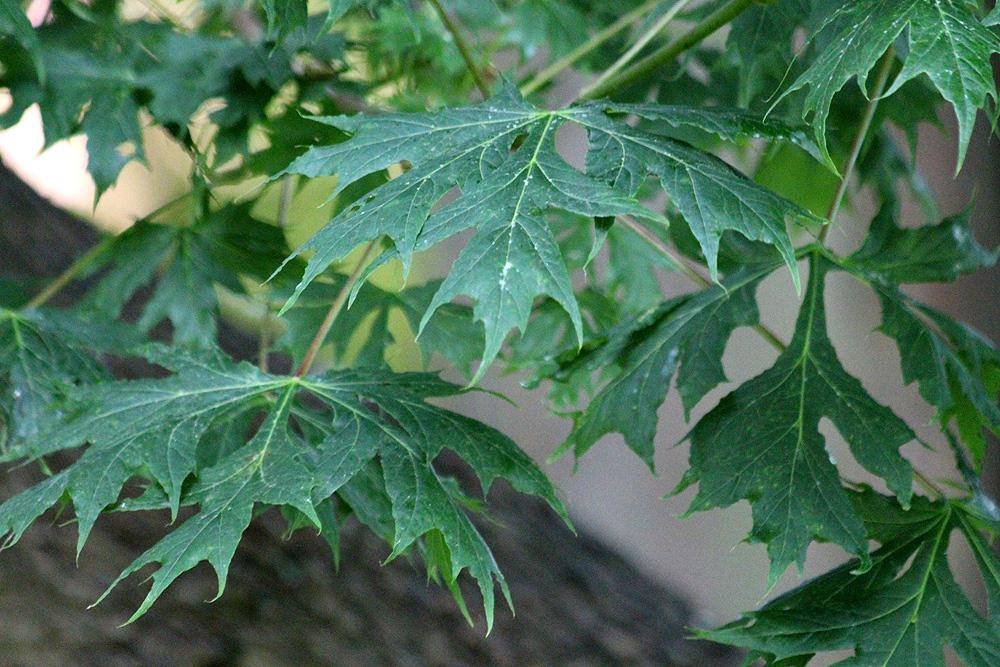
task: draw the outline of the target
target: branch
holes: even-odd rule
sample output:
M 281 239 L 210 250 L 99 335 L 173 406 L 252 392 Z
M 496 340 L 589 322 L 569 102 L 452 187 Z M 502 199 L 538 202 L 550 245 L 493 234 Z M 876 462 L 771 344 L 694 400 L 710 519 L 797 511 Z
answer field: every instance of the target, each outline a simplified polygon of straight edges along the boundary
M 621 17 L 613 23 L 596 33 L 584 43 L 540 71 L 521 88 L 521 95 L 527 96 L 535 92 L 554 78 L 563 71 L 570 67 L 583 57 L 629 26 L 636 22 L 657 6 L 662 0 L 648 0 Z
M 325 340 L 361 274 L 366 264 L 367 259 L 375 248 L 378 241 L 377 239 L 369 242 L 345 283 L 337 294 L 323 321 L 317 331 L 302 361 L 295 374 L 296 377 L 304 377 L 311 367 L 319 350 Z
M 852 174 L 869 131 L 879 103 L 886 86 L 891 69 L 895 59 L 894 49 L 891 45 L 882 58 L 874 85 L 869 95 L 869 101 L 850 150 L 848 158 L 844 166 L 841 180 L 827 214 L 828 223 L 821 229 L 818 238 L 818 243 L 823 244 L 839 212 L 846 194 Z
M 606 80 L 600 85 L 589 91 L 580 99 L 589 100 L 598 99 L 627 86 L 658 68 L 668 63 L 727 24 L 754 4 L 755 0 L 731 0 L 705 18 L 684 35 L 673 42 L 662 47 L 618 74 Z
M 488 84 L 482 76 L 473 60 L 470 50 L 456 23 L 451 18 L 438 0 L 429 0 L 447 30 L 450 34 L 477 87 L 485 99 L 490 96 L 490 90 Z
M 616 74 L 626 65 L 658 34 L 689 4 L 691 0 L 677 0 L 673 6 L 666 12 L 642 35 L 636 41 L 627 51 L 606 70 L 582 90 L 580 95 L 585 97 L 593 90 L 600 87 L 603 83 Z

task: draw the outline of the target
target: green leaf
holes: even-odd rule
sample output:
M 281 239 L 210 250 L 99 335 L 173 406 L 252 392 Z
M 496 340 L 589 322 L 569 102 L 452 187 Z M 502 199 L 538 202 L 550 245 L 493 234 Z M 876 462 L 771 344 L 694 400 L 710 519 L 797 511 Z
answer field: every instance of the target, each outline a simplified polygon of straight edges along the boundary
M 792 47 L 794 32 L 809 18 L 814 2 L 810 0 L 781 0 L 775 2 L 755 3 L 733 20 L 726 46 L 738 68 L 739 76 L 738 102 L 742 106 L 748 106 L 759 94 L 769 95 L 775 90 L 786 75 L 793 59 Z
M 874 218 L 864 245 L 845 261 L 850 271 L 874 275 L 883 282 L 899 284 L 955 281 L 959 276 L 992 266 L 997 261 L 997 251 L 990 252 L 977 243 L 970 227 L 971 208 L 943 220 L 939 224 L 910 228 L 899 228 L 894 221 L 899 215 L 898 207 L 886 206 Z
M 714 272 L 719 238 L 727 228 L 778 246 L 797 277 L 794 255 L 785 227 L 785 218 L 813 220 L 807 213 L 758 186 L 715 157 L 676 140 L 641 132 L 606 116 L 601 103 L 557 111 L 537 110 L 509 89 L 497 97 L 477 105 L 428 113 L 323 118 L 319 120 L 354 134 L 349 141 L 311 149 L 289 166 L 286 172 L 311 176 L 337 174 L 336 194 L 365 175 L 405 161 L 409 170 L 374 190 L 340 214 L 295 252 L 313 252 L 297 294 L 327 266 L 367 240 L 388 235 L 394 246 L 384 258 L 399 257 L 408 268 L 412 254 L 472 226 L 476 232 L 443 281 L 424 318 L 459 294 L 474 298 L 474 317 L 485 324 L 485 350 L 475 380 L 485 371 L 513 327 L 524 332 L 535 297 L 545 294 L 559 303 L 571 317 L 578 337 L 583 328 L 568 269 L 543 213 L 550 208 L 595 218 L 629 215 L 660 223 L 664 220 L 630 198 L 649 171 L 656 176 L 694 227 Z M 555 150 L 555 131 L 567 121 L 586 125 L 592 138 L 587 175 L 569 166 Z M 741 116 L 689 113 L 677 123 L 713 124 L 714 130 L 734 137 L 747 131 L 749 121 Z M 434 212 L 433 208 L 454 185 L 462 190 L 457 198 Z M 609 171 L 624 160 L 627 164 L 617 174 Z
M 386 365 L 385 353 L 388 343 L 399 342 L 388 323 L 395 312 L 402 315 L 412 331 L 416 330 L 441 281 L 431 281 L 424 285 L 407 287 L 399 292 L 387 291 L 367 282 L 358 290 L 352 303 L 342 311 L 327 339 L 332 346 L 336 362 L 342 366 L 351 351 L 357 353 L 349 363 L 355 367 L 377 367 Z M 442 355 L 454 368 L 471 378 L 473 364 L 483 348 L 482 329 L 472 321 L 472 309 L 456 304 L 446 304 L 436 311 L 417 339 L 425 364 L 435 352 Z M 337 294 L 343 287 L 346 277 L 338 276 L 330 282 L 315 281 L 309 285 L 298 300 L 283 316 L 288 326 L 276 343 L 277 347 L 290 351 L 297 362 L 301 360 Z
M 118 500 L 123 484 L 136 477 L 150 479 L 163 493 L 120 509 L 169 508 L 175 515 L 179 505 L 198 504 L 199 511 L 136 559 L 110 587 L 149 563 L 158 563 L 151 590 L 130 621 L 143 614 L 179 575 L 205 560 L 216 570 L 221 596 L 231 558 L 258 504 L 293 508 L 321 529 L 325 523 L 317 512 L 332 494 L 349 487 L 344 499 L 391 544 L 393 557 L 411 548 L 426 532 L 439 531 L 451 556 L 449 586 L 465 568 L 479 582 L 489 626 L 493 623 L 494 581 L 510 600 L 505 582 L 485 542 L 466 514 L 467 499 L 454 483 L 440 476 L 433 463 L 446 446 L 471 466 L 486 494 L 495 478 L 504 478 L 517 490 L 543 496 L 565 520 L 565 512 L 547 478 L 508 438 L 484 425 L 427 403 L 426 398 L 452 396 L 462 390 L 431 375 L 344 371 L 307 379 L 266 374 L 251 365 L 230 363 L 219 353 L 188 353 L 151 348 L 150 360 L 175 372 L 165 379 L 102 383 L 71 392 L 71 417 L 36 437 L 20 454 L 34 458 L 88 443 L 81 457 L 58 474 L 0 504 L 0 528 L 10 544 L 17 540 L 29 524 L 64 495 L 73 503 L 81 548 L 99 514 Z M 212 425 L 263 409 L 265 416 L 248 442 L 244 430 L 212 429 Z M 377 459 L 384 479 L 383 504 L 369 470 Z
M 882 304 L 882 324 L 879 330 L 895 339 L 900 351 L 903 378 L 907 384 L 917 382 L 922 397 L 937 409 L 937 416 L 944 426 L 956 413 L 966 435 L 983 429 L 1000 433 L 1000 408 L 997 404 L 997 379 L 1000 372 L 1000 353 L 989 340 L 967 326 L 928 306 L 910 298 L 897 288 L 876 283 L 874 286 Z M 983 453 L 981 446 L 974 454 L 977 462 L 981 462 Z
M 527 58 L 533 57 L 542 47 L 550 51 L 550 57 L 556 58 L 572 50 L 582 41 L 581 36 L 587 33 L 590 25 L 579 3 L 563 0 L 522 0 L 517 3 L 508 19 L 510 26 L 507 38 L 520 47 Z
M 886 93 L 890 95 L 907 81 L 925 73 L 944 98 L 954 106 L 959 126 L 958 151 L 958 168 L 962 165 L 977 113 L 990 99 L 996 102 L 997 92 L 990 60 L 993 54 L 1000 51 L 1000 41 L 995 33 L 982 23 L 969 0 L 847 0 L 834 10 L 810 39 L 822 42 L 823 47 L 810 67 L 795 80 L 782 96 L 808 87 L 802 114 L 814 112 L 813 123 L 820 148 L 827 155 L 826 122 L 833 96 L 854 77 L 862 86 L 878 60 L 905 30 L 907 38 L 903 67 Z
M 626 104 L 606 102 L 602 105 L 607 112 L 619 114 L 633 114 L 646 120 L 660 122 L 674 128 L 693 128 L 713 135 L 726 142 L 739 143 L 754 139 L 761 139 L 772 142 L 782 141 L 795 144 L 817 159 L 822 160 L 819 149 L 804 127 L 796 127 L 773 118 L 765 118 L 753 112 L 733 107 L 704 107 L 646 104 Z
M 209 346 L 215 341 L 217 307 L 216 284 L 241 294 L 247 291 L 239 276 L 248 276 L 263 280 L 285 255 L 286 245 L 282 231 L 276 227 L 257 221 L 249 215 L 249 205 L 231 205 L 205 215 L 167 211 L 163 223 L 141 220 L 114 239 L 93 267 L 93 271 L 102 271 L 100 283 L 86 296 L 81 306 L 116 318 L 136 292 L 154 279 L 157 285 L 143 308 L 136 324 L 146 332 L 165 319 L 173 325 L 173 342 Z
M 758 283 L 776 267 L 772 264 L 732 274 L 720 285 L 668 301 L 608 333 L 598 346 L 565 364 L 556 377 L 564 381 L 581 372 L 588 374 L 614 363 L 621 370 L 598 391 L 584 411 L 575 416 L 573 429 L 561 449 L 572 448 L 577 457 L 582 456 L 601 436 L 611 432 L 622 433 L 628 446 L 653 469 L 654 438 L 658 431 L 658 409 L 665 399 L 675 372 L 677 386 L 687 413 L 710 389 L 727 380 L 722 365 L 722 356 L 729 337 L 736 328 L 756 324 L 759 318 L 754 294 Z
M 732 230 L 747 238 L 775 246 L 787 263 L 797 289 L 799 285 L 799 275 L 794 252 L 786 228 L 786 219 L 801 223 L 820 222 L 818 218 L 776 194 L 755 184 L 726 163 L 683 142 L 637 129 L 603 114 L 603 103 L 594 103 L 581 108 L 575 118 L 589 130 L 591 150 L 588 154 L 588 171 L 631 193 L 635 193 L 647 176 L 655 176 L 685 220 L 700 244 L 713 279 L 717 279 L 719 243 L 724 232 Z M 737 119 L 729 136 L 739 136 L 747 128 L 743 120 Z M 724 116 L 716 115 L 713 122 L 724 125 Z M 647 107 L 643 113 L 653 115 Z
M 45 309 L 34 309 L 17 312 L 0 308 L 0 458 L 18 451 L 25 441 L 37 435 L 42 424 L 63 414 L 58 402 L 76 385 L 96 382 L 107 377 L 91 352 L 96 349 L 120 349 L 131 342 L 122 330 L 105 322 L 98 324 L 76 313 Z
M 981 463 L 985 447 L 982 430 L 1000 432 L 1000 408 L 997 403 L 1000 374 L 1000 353 L 991 342 L 979 333 L 936 310 L 911 298 L 897 287 L 898 283 L 947 282 L 995 263 L 998 254 L 986 250 L 976 243 L 968 223 L 969 211 L 935 224 L 905 230 L 894 225 L 892 209 L 884 209 L 873 222 L 870 235 L 864 246 L 846 260 L 843 266 L 872 286 L 882 304 L 882 332 L 896 340 L 900 353 L 903 378 L 907 384 L 917 382 L 922 397 L 937 409 L 937 417 L 945 426 L 954 416 L 977 464 Z
M 308 23 L 308 0 L 261 0 L 261 4 L 264 10 L 267 21 L 267 30 L 268 38 L 278 42 L 282 42 L 291 35 L 298 32 L 305 33 Z
M 27 28 L 36 44 L 37 66 L 17 58 L 4 59 L 4 83 L 14 102 L 0 117 L 0 126 L 7 127 L 17 122 L 25 110 L 37 103 L 41 112 L 46 145 L 81 133 L 87 136 L 88 168 L 96 184 L 96 199 L 115 182 L 124 164 L 144 157 L 140 109 L 144 109 L 169 133 L 190 144 L 188 125 L 207 101 L 222 99 L 227 105 L 211 113 L 211 120 L 220 127 L 215 140 L 217 163 L 228 161 L 236 147 L 246 152 L 247 135 L 253 123 L 264 117 L 264 107 L 293 76 L 289 54 L 283 50 L 270 53 L 263 44 L 248 44 L 238 37 L 212 35 L 209 31 L 182 33 L 165 23 L 123 20 L 115 2 L 98 2 L 81 9 L 82 5 L 53 4 L 50 16 L 37 30 Z M 0 17 L 8 18 L 6 9 L 0 9 Z
M 0 36 L 5 35 L 11 36 L 25 49 L 30 53 L 34 61 L 40 79 L 44 81 L 45 75 L 44 62 L 39 41 L 33 27 L 29 21 L 22 6 L 18 0 L 0 0 Z
M 338 192 L 358 178 L 406 159 L 413 165 L 406 173 L 371 192 L 359 203 L 340 214 L 296 252 L 314 250 L 298 293 L 328 265 L 365 241 L 387 234 L 394 244 L 394 251 L 408 268 L 413 251 L 423 249 L 472 226 L 477 232 L 458 258 L 425 313 L 421 329 L 436 309 L 462 293 L 475 298 L 474 317 L 485 324 L 485 347 L 476 379 L 487 369 L 511 328 L 525 329 L 534 297 L 545 294 L 559 302 L 573 319 L 578 335 L 582 335 L 582 324 L 567 268 L 542 213 L 553 206 L 591 217 L 630 214 L 656 220 L 662 219 L 630 198 L 568 166 L 555 150 L 555 131 L 564 119 L 556 114 L 535 109 L 511 92 L 479 105 L 434 113 L 322 119 L 355 135 L 349 141 L 330 147 L 314 148 L 290 165 L 287 171 L 312 176 L 336 172 Z M 454 184 L 463 187 L 458 198 L 432 214 L 432 208 Z
M 855 458 L 869 471 L 884 478 L 901 503 L 908 504 L 911 493 L 911 468 L 897 450 L 916 436 L 891 410 L 875 401 L 857 380 L 845 372 L 827 335 L 824 293 L 827 262 L 813 255 L 810 264 L 810 278 L 792 341 L 770 369 L 745 383 L 720 401 L 690 432 L 690 469 L 683 486 L 698 482 L 699 488 L 688 512 L 725 507 L 744 499 L 750 501 L 755 522 L 749 538 L 767 544 L 771 561 L 770 580 L 772 585 L 793 561 L 801 568 L 811 539 L 836 542 L 869 564 L 863 524 L 852 508 L 818 427 L 821 419 L 828 416 L 846 440 Z
M 959 504 L 934 503 L 918 497 L 909 511 L 902 510 L 892 500 L 868 491 L 854 498 L 859 510 L 866 515 L 871 537 L 883 545 L 872 554 L 872 569 L 856 575 L 857 562 L 845 564 L 768 603 L 765 607 L 717 630 L 700 633 L 701 637 L 750 649 L 769 663 L 800 656 L 802 665 L 815 653 L 853 649 L 855 655 L 839 664 L 898 666 L 945 664 L 944 647 L 949 646 L 966 666 L 987 667 L 1000 662 L 1000 562 L 976 529 L 971 517 Z M 990 618 L 983 618 L 975 609 L 949 569 L 947 549 L 956 529 L 971 546 L 989 595 Z

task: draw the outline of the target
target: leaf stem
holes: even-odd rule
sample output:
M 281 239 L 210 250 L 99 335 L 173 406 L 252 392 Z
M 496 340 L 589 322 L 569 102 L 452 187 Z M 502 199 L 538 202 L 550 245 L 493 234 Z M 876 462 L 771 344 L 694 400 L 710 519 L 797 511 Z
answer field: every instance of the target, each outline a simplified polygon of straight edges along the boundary
M 107 250 L 114 238 L 113 236 L 108 236 L 74 261 L 66 270 L 55 278 L 44 288 L 23 305 L 23 309 L 27 310 L 40 307 L 46 303 L 76 277 L 91 265 Z
M 291 205 L 294 193 L 296 176 L 292 174 L 286 174 L 282 179 L 281 188 L 279 198 L 276 223 L 278 227 L 283 229 L 287 228 Z
M 702 288 L 707 288 L 713 284 L 711 280 L 700 273 L 683 259 L 674 254 L 672 250 L 661 241 L 635 221 L 625 217 L 619 217 L 622 224 L 635 233 L 654 249 L 666 258 L 670 264 L 676 268 L 680 273 Z M 762 323 L 757 323 L 753 328 L 762 338 L 779 352 L 783 352 L 787 346 L 775 332 Z
M 824 243 L 831 227 L 832 227 L 841 208 L 861 151 L 870 129 L 881 97 L 885 89 L 894 61 L 894 50 L 891 45 L 883 56 L 876 76 L 876 80 L 869 96 L 869 101 L 854 139 L 846 162 L 844 166 L 841 180 L 827 214 L 828 223 L 821 229 L 817 240 L 820 244 Z
M 935 499 L 940 499 L 945 497 L 944 492 L 924 473 L 915 467 L 911 465 L 914 478 L 919 486 Z
M 581 99 L 588 100 L 597 99 L 631 84 L 661 66 L 669 62 L 727 24 L 755 3 L 755 0 L 730 0 L 725 4 L 704 18 L 689 31 L 676 40 L 661 47 L 643 59 L 633 64 L 587 92 Z
M 335 297 L 323 321 L 317 331 L 300 365 L 295 373 L 295 377 L 304 377 L 310 369 L 319 350 L 347 300 L 353 288 L 360 276 L 370 255 L 375 248 L 378 240 L 376 239 L 368 243 L 348 278 Z
M 606 42 L 624 29 L 636 22 L 657 6 L 663 0 L 648 0 L 621 17 L 616 21 L 593 35 L 586 41 L 562 57 L 556 60 L 538 72 L 525 84 L 521 88 L 521 95 L 526 96 L 532 94 L 556 77 L 560 73 L 574 64 L 586 55 Z
M 469 47 L 456 24 L 438 0 L 429 0 L 447 30 L 450 34 L 477 87 L 485 99 L 490 96 L 489 86 L 478 69 L 473 59 Z
M 269 359 L 271 348 L 271 336 L 268 325 L 271 312 L 269 308 L 265 307 L 263 314 L 260 320 L 260 330 L 258 336 L 258 369 L 265 373 L 269 373 Z
M 635 41 L 624 54 L 592 82 L 581 91 L 580 95 L 585 97 L 594 89 L 599 87 L 607 80 L 616 74 L 635 58 L 638 53 L 655 37 L 689 4 L 692 0 L 676 0 L 676 2 Z

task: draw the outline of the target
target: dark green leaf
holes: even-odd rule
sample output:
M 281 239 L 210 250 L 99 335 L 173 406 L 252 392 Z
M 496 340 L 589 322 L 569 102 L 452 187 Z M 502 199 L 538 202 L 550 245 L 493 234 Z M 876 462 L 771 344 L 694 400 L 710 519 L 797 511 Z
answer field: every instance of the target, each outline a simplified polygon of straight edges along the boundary
M 857 380 L 845 372 L 826 333 L 824 291 L 827 263 L 814 256 L 810 264 L 810 279 L 792 341 L 771 368 L 728 395 L 690 431 L 690 469 L 684 485 L 697 481 L 700 486 L 689 511 L 728 506 L 745 499 L 750 501 L 755 521 L 750 539 L 767 543 L 771 564 L 771 583 L 794 561 L 801 567 L 810 541 L 814 538 L 838 543 L 868 564 L 868 553 L 864 529 L 841 486 L 837 470 L 818 428 L 821 418 L 828 417 L 846 439 L 855 458 L 868 470 L 884 478 L 901 503 L 908 504 L 911 492 L 911 468 L 896 450 L 914 438 L 913 431 L 890 410 L 874 400 Z
M 621 432 L 628 446 L 652 468 L 658 409 L 663 403 L 676 370 L 678 388 L 687 412 L 714 386 L 726 380 L 721 359 L 733 329 L 757 323 L 758 313 L 754 297 L 758 283 L 776 267 L 772 265 L 731 275 L 719 286 L 666 302 L 629 323 L 611 331 L 601 345 L 570 362 L 558 377 L 567 378 L 581 371 L 588 374 L 614 363 L 621 371 L 597 393 L 584 411 L 574 418 L 574 427 L 563 448 L 572 447 L 577 456 L 582 456 L 604 433 Z
M 969 211 L 935 224 L 905 230 L 894 225 L 892 209 L 884 209 L 873 222 L 870 235 L 864 246 L 846 260 L 844 266 L 871 284 L 882 304 L 882 332 L 895 339 L 900 351 L 903 378 L 906 383 L 917 382 L 923 399 L 937 408 L 939 420 L 945 425 L 955 416 L 965 443 L 970 445 L 976 464 L 980 463 L 984 454 L 983 430 L 1000 431 L 1000 408 L 997 404 L 1000 375 L 1000 354 L 991 342 L 977 332 L 942 313 L 909 297 L 896 286 L 900 283 L 953 281 L 961 275 L 994 265 L 997 255 L 984 249 L 975 241 L 968 223 Z
M 732 22 L 732 27 L 727 42 L 727 48 L 739 68 L 739 103 L 745 107 L 759 95 L 771 95 L 786 75 L 793 59 L 793 39 L 796 29 L 800 27 L 811 14 L 813 0 L 781 0 L 776 2 L 755 3 Z
M 246 290 L 239 278 L 244 275 L 263 280 L 282 259 L 287 249 L 281 230 L 250 217 L 249 206 L 229 205 L 198 220 L 197 214 L 168 212 L 163 224 L 141 220 L 117 237 L 94 266 L 94 270 L 103 270 L 101 283 L 85 297 L 83 306 L 116 318 L 136 292 L 152 280 L 156 280 L 156 287 L 143 309 L 137 323 L 142 330 L 149 330 L 166 318 L 173 326 L 173 339 L 176 343 L 211 345 L 215 338 L 217 305 L 216 284 L 239 293 Z M 195 219 L 188 225 L 188 217 Z
M 117 328 L 104 322 L 98 323 L 74 313 L 46 309 L 42 310 L 11 311 L 0 308 L 0 458 L 18 450 L 24 441 L 36 436 L 43 423 L 58 417 L 62 410 L 58 404 L 68 390 L 77 385 L 91 383 L 106 378 L 106 374 L 96 361 L 91 351 L 97 349 L 119 349 L 129 342 L 125 334 Z
M 270 39 L 281 42 L 296 32 L 305 33 L 308 23 L 308 0 L 261 0 L 261 4 L 264 10 L 267 21 L 267 32 Z M 331 14 L 334 10 L 331 5 Z
M 0 0 L 0 36 L 10 35 L 24 48 L 31 54 L 39 73 L 39 78 L 44 80 L 45 76 L 44 63 L 41 52 L 41 48 L 35 31 L 28 19 L 18 0 Z
M 81 12 L 78 5 L 53 4 L 50 17 L 37 30 L 27 29 L 37 44 L 38 67 L 14 58 L 4 62 L 4 86 L 9 89 L 14 104 L 0 116 L 0 126 L 7 127 L 18 121 L 25 110 L 37 103 L 41 110 L 46 146 L 79 133 L 87 135 L 88 168 L 95 181 L 97 197 L 113 184 L 125 163 L 144 156 L 139 109 L 143 108 L 175 137 L 190 142 L 187 125 L 208 100 L 223 99 L 227 106 L 212 113 L 212 119 L 219 127 L 216 143 L 219 163 L 230 158 L 234 147 L 246 150 L 247 132 L 264 114 L 264 108 L 293 75 L 288 54 L 284 51 L 269 52 L 263 44 L 248 44 L 238 37 L 178 32 L 166 23 L 122 20 L 115 2 L 98 2 Z
M 799 279 L 795 256 L 786 228 L 786 219 L 801 223 L 820 221 L 819 219 L 785 199 L 755 184 L 723 161 L 680 141 L 642 131 L 605 115 L 601 110 L 604 105 L 597 103 L 582 108 L 575 117 L 590 132 L 590 151 L 588 155 L 588 171 L 633 194 L 648 175 L 655 176 L 685 219 L 701 247 L 713 279 L 717 277 L 719 243 L 724 232 L 732 230 L 749 239 L 771 244 L 777 248 L 788 265 L 798 289 Z M 729 133 L 737 137 L 743 129 L 742 121 L 737 121 L 737 127 Z M 724 124 L 721 115 L 712 119 Z M 652 114 L 648 107 L 643 113 Z
M 607 102 L 602 105 L 608 112 L 634 115 L 647 120 L 661 122 L 673 128 L 693 128 L 716 136 L 725 141 L 737 143 L 753 139 L 761 139 L 769 141 L 783 141 L 795 144 L 818 159 L 822 159 L 819 149 L 803 127 L 794 127 L 774 118 L 766 119 L 758 114 L 743 109 L 730 107 L 702 107 L 644 104 L 623 104 Z
M 996 101 L 997 93 L 990 60 L 993 54 L 1000 51 L 1000 41 L 995 33 L 982 23 L 969 0 L 844 0 L 826 19 L 812 39 L 823 39 L 823 48 L 811 66 L 793 82 L 784 95 L 799 89 L 809 88 L 802 113 L 814 112 L 813 123 L 821 150 L 826 151 L 826 120 L 834 95 L 854 77 L 862 84 L 878 60 L 905 30 L 907 34 L 904 64 L 886 94 L 891 94 L 907 81 L 925 73 L 940 92 L 954 107 L 959 127 L 959 167 L 962 164 L 978 110 L 985 107 L 988 99 Z
M 939 224 L 910 228 L 899 228 L 895 222 L 899 211 L 892 206 L 885 206 L 874 219 L 864 245 L 846 260 L 849 270 L 876 275 L 881 280 L 888 283 L 950 282 L 963 275 L 991 266 L 996 262 L 997 252 L 989 252 L 977 243 L 969 225 L 971 208 L 955 216 L 944 219 Z
M 605 115 L 602 104 L 551 112 L 532 107 L 509 89 L 501 95 L 479 105 L 430 113 L 325 118 L 320 120 L 354 134 L 346 143 L 313 148 L 287 168 L 287 172 L 314 176 L 335 173 L 339 178 L 336 193 L 365 175 L 406 160 L 411 168 L 340 214 L 296 252 L 313 251 L 299 291 L 332 262 L 367 240 L 387 235 L 395 244 L 389 256 L 399 256 L 407 267 L 412 254 L 472 226 L 477 231 L 444 280 L 424 317 L 462 293 L 475 298 L 474 316 L 485 323 L 485 348 L 477 379 L 496 355 L 510 329 L 525 330 L 535 296 L 548 295 L 567 309 L 579 336 L 582 323 L 566 265 L 543 213 L 548 207 L 599 218 L 627 214 L 655 221 L 663 219 L 629 198 L 649 171 L 655 174 L 695 229 L 714 272 L 719 237 L 727 228 L 778 246 L 796 275 L 794 256 L 785 228 L 785 218 L 811 219 L 806 212 L 759 187 L 715 157 L 675 140 L 640 132 Z M 555 130 L 566 121 L 581 123 L 591 131 L 592 143 L 587 176 L 569 166 L 555 150 Z M 715 131 L 740 135 L 748 129 L 746 118 L 706 114 L 680 123 L 712 123 Z M 462 191 L 459 197 L 432 214 L 432 207 L 456 184 Z M 627 164 L 617 174 L 609 171 L 624 160 Z M 617 192 L 602 180 L 629 191 Z
M 989 667 L 1000 662 L 1000 563 L 961 506 L 917 499 L 909 511 L 902 510 L 891 500 L 868 491 L 854 500 L 869 524 L 870 536 L 883 544 L 872 556 L 872 568 L 863 574 L 856 574 L 857 562 L 849 563 L 813 580 L 727 626 L 700 634 L 706 638 L 751 649 L 771 663 L 801 655 L 805 663 L 814 653 L 854 649 L 854 657 L 838 664 L 897 666 L 945 665 L 943 650 L 948 645 L 968 667 Z M 953 576 L 946 557 L 951 536 L 957 529 L 971 546 L 989 595 L 990 618 L 980 617 Z
M 89 442 L 82 456 L 62 472 L 0 505 L 0 527 L 9 544 L 65 493 L 75 508 L 81 548 L 99 514 L 117 501 L 124 483 L 136 476 L 150 479 L 165 492 L 160 500 L 132 504 L 131 510 L 197 504 L 200 510 L 135 560 L 114 583 L 150 563 L 159 563 L 149 592 L 132 619 L 142 615 L 176 577 L 205 559 L 216 570 L 221 595 L 231 558 L 258 504 L 292 507 L 322 529 L 317 508 L 348 484 L 345 500 L 352 506 L 366 505 L 358 514 L 390 540 L 393 556 L 404 553 L 428 531 L 439 531 L 451 556 L 449 586 L 465 568 L 477 581 L 484 600 L 488 626 L 492 624 L 495 580 L 509 599 L 506 585 L 489 549 L 466 514 L 467 500 L 455 484 L 441 477 L 432 464 L 445 446 L 456 453 L 474 469 L 485 495 L 494 479 L 502 477 L 518 490 L 543 496 L 565 519 L 565 512 L 547 478 L 509 439 L 486 426 L 427 403 L 426 398 L 454 395 L 462 390 L 431 375 L 344 371 L 306 379 L 265 374 L 249 364 L 232 364 L 220 354 L 192 354 L 151 349 L 150 360 L 176 371 L 166 379 L 103 383 L 74 392 L 72 417 L 33 439 L 19 453 L 34 458 Z M 221 431 L 235 441 L 215 444 L 226 453 L 202 466 L 197 453 L 215 421 L 262 408 L 266 414 L 249 443 L 239 431 Z M 351 484 L 378 456 L 392 515 L 385 515 L 365 478 Z

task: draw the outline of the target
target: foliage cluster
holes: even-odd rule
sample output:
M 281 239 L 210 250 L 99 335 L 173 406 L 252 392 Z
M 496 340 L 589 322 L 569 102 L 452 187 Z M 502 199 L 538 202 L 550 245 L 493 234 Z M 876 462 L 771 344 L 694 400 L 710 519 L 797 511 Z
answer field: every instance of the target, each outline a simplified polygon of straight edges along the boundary
M 458 577 L 465 570 L 479 586 L 488 629 L 497 586 L 510 603 L 504 577 L 472 520 L 489 509 L 481 496 L 438 470 L 445 448 L 469 464 L 485 494 L 498 478 L 566 513 L 546 475 L 509 438 L 432 400 L 468 391 L 496 366 L 549 386 L 553 409 L 573 416 L 572 431 L 556 452 L 580 456 L 613 432 L 652 469 L 658 409 L 674 384 L 687 414 L 727 378 L 721 360 L 734 330 L 752 326 L 778 350 L 772 367 L 736 387 L 689 427 L 690 464 L 677 493 L 697 484 L 689 514 L 748 500 L 754 513 L 749 540 L 767 545 L 772 583 L 817 540 L 841 545 L 852 560 L 704 637 L 738 646 L 770 664 L 803 665 L 819 652 L 852 649 L 851 665 L 942 664 L 945 645 L 969 665 L 1000 665 L 1000 564 L 989 545 L 1000 529 L 1000 512 L 978 483 L 990 433 L 1000 433 L 1000 351 L 976 331 L 910 296 L 906 284 L 950 281 L 992 265 L 998 255 L 975 242 L 966 210 L 943 218 L 911 159 L 919 123 L 936 123 L 942 102 L 957 116 L 959 170 L 980 110 L 995 122 L 997 94 L 991 60 L 1000 50 L 1000 11 L 975 0 L 528 0 L 403 2 L 399 0 L 208 0 L 180 5 L 55 0 L 35 27 L 17 0 L 0 0 L 0 85 L 12 99 L 0 122 L 7 127 L 38 104 L 48 144 L 82 133 L 99 198 L 131 160 L 144 160 L 144 133 L 164 132 L 192 158 L 189 193 L 99 245 L 46 288 L 14 282 L 0 302 L 0 453 L 5 461 L 37 462 L 44 479 L 0 504 L 0 534 L 10 546 L 49 508 L 72 508 L 81 548 L 102 512 L 166 511 L 174 522 L 120 577 L 156 563 L 143 614 L 178 576 L 205 560 L 217 571 L 221 595 L 231 558 L 254 513 L 277 506 L 293 529 L 317 530 L 336 553 L 339 525 L 353 516 L 448 587 L 465 610 Z M 913 429 L 844 370 L 826 325 L 825 277 L 841 272 L 871 288 L 882 304 L 881 331 L 898 345 L 902 375 L 936 411 L 942 446 L 951 448 L 962 483 L 946 491 L 913 467 L 899 449 L 918 440 Z M 794 333 L 786 345 L 759 318 L 756 288 L 775 271 L 784 271 L 803 297 Z M 859 191 L 871 191 L 879 208 L 861 248 L 841 256 L 825 245 L 827 231 Z M 218 318 L 233 318 L 234 305 L 262 336 L 259 365 L 234 361 L 217 348 Z M 958 538 L 971 546 L 990 602 L 985 614 L 975 608 L 949 571 L 947 549 Z M 390 290 L 380 275 L 426 273 L 423 252 L 458 234 L 467 242 L 442 275 Z M 394 372 L 386 351 L 416 334 L 422 360 L 466 375 L 468 387 L 447 383 L 431 372 Z M 872 479 L 865 485 L 843 478 L 818 426 L 828 417 Z M 322 190 L 329 221 L 299 244 L 294 206 L 310 188 Z M 163 371 L 155 379 L 115 380 L 100 362 L 113 355 L 142 357 Z M 550 83 L 571 67 L 593 78 L 573 102 L 550 109 Z M 559 152 L 563 127 L 586 136 L 586 158 L 575 165 Z M 47 306 L 55 291 L 81 278 L 88 291 L 68 309 Z M 662 272 L 681 272 L 696 289 L 666 299 L 659 277 Z M 928 218 L 922 226 L 901 225 L 901 202 L 915 198 Z

